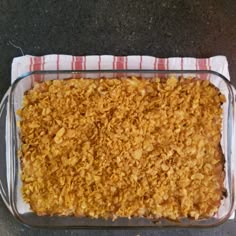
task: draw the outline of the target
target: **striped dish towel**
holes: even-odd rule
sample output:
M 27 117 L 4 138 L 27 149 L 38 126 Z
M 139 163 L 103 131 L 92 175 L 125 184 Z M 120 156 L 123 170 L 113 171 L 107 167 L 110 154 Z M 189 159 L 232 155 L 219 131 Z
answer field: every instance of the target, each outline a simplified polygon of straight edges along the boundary
M 38 57 L 34 56 L 26 55 L 27 56 L 18 57 L 13 59 L 12 66 L 11 82 L 13 83 L 18 77 L 27 72 L 38 70 L 111 70 L 115 69 L 119 70 L 126 69 L 140 70 L 138 69 L 173 70 L 212 70 L 220 73 L 230 80 L 228 68 L 228 64 L 227 60 L 225 56 L 216 56 L 209 58 L 199 58 L 201 59 L 185 57 L 183 58 L 178 57 L 174 58 L 157 58 L 149 56 L 141 56 L 137 55 L 133 56 L 119 56 L 105 55 L 83 56 L 59 55 L 47 55 Z M 234 214 L 229 218 L 234 220 Z M 35 77 L 35 81 L 37 81 L 37 74 Z M 207 75 L 202 75 L 203 79 Z
M 228 63 L 225 56 L 217 56 L 209 58 L 203 58 L 199 59 L 193 58 L 157 58 L 149 56 L 126 56 L 126 57 L 106 55 L 98 56 L 81 56 L 59 55 L 49 55 L 38 57 L 27 55 L 20 57 L 14 58 L 12 65 L 12 76 L 11 78 L 12 82 L 18 77 L 23 74 L 30 71 L 41 70 L 95 70 L 110 69 L 108 70 L 117 69 L 138 69 L 177 70 L 211 70 L 216 71 L 222 74 L 229 79 Z M 201 75 L 204 77 L 205 75 Z

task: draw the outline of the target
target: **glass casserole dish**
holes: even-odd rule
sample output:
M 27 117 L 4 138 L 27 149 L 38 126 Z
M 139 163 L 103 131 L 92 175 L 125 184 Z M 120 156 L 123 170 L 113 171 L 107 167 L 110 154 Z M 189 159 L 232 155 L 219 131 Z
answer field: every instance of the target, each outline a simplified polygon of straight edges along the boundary
M 148 227 L 150 228 L 164 226 L 195 227 L 205 227 L 214 226 L 224 222 L 228 219 L 235 209 L 235 150 L 235 135 L 236 131 L 235 122 L 235 90 L 231 83 L 222 75 L 213 71 L 177 70 L 179 71 L 139 70 L 112 70 L 95 71 L 91 70 L 89 71 L 37 71 L 28 73 L 22 76 L 15 81 L 6 93 L 1 102 L 0 111 L 0 122 L 2 133 L 0 137 L 0 147 L 2 156 L 0 162 L 0 191 L 2 198 L 14 217 L 24 224 L 35 227 L 75 228 L 117 228 Z M 21 195 L 20 162 L 17 154 L 20 144 L 19 132 L 16 123 L 19 118 L 15 113 L 21 106 L 24 93 L 32 87 L 34 81 L 41 81 L 71 78 L 89 78 L 93 79 L 100 78 L 125 77 L 136 76 L 144 78 L 178 76 L 186 77 L 191 76 L 203 79 L 207 79 L 219 89 L 221 93 L 225 95 L 226 101 L 223 105 L 223 115 L 221 145 L 225 160 L 225 177 L 224 186 L 227 191 L 227 196 L 222 199 L 220 208 L 217 214 L 210 218 L 196 220 L 188 218 L 182 219 L 178 221 L 172 221 L 167 219 L 151 220 L 144 218 L 134 218 L 130 219 L 124 218 L 119 218 L 114 221 L 102 219 L 93 219 L 84 217 L 64 216 L 38 216 L 30 210 L 26 203 L 25 204 Z

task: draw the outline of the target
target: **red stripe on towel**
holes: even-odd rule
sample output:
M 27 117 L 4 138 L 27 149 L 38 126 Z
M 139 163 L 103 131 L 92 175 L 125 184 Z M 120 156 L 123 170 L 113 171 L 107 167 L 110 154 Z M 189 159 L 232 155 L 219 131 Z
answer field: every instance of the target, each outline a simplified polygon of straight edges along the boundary
M 33 66 L 32 70 L 35 71 L 40 71 L 41 69 L 41 65 L 42 65 L 41 61 L 42 57 L 34 57 L 33 60 L 33 64 L 32 68 Z M 42 80 L 42 75 L 38 74 L 35 74 L 34 77 L 34 82 L 41 82 Z
M 160 70 L 165 70 L 165 59 L 163 58 L 159 58 L 158 60 L 157 69 Z
M 198 67 L 199 70 L 207 70 L 207 60 L 205 59 L 197 59 Z M 205 74 L 201 74 L 200 76 L 200 80 L 201 79 L 205 80 L 207 77 L 207 75 Z
M 83 68 L 83 57 L 81 56 L 75 56 L 74 66 L 75 70 L 82 70 Z

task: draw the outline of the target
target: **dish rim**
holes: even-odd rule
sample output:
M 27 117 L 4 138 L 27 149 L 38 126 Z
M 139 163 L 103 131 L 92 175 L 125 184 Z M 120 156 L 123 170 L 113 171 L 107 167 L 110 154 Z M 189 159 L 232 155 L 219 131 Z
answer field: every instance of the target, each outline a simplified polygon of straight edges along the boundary
M 14 108 L 13 97 L 14 91 L 18 83 L 19 82 L 27 77 L 32 75 L 49 74 L 73 74 L 100 73 L 139 73 L 141 78 L 143 74 L 147 73 L 154 74 L 159 74 L 167 75 L 172 73 L 178 75 L 185 74 L 194 74 L 198 75 L 207 74 L 212 74 L 217 76 L 221 78 L 226 84 L 230 92 L 233 96 L 235 94 L 235 90 L 233 85 L 225 76 L 218 72 L 211 70 L 154 70 L 150 69 L 140 70 L 133 69 L 115 70 L 109 69 L 107 70 L 38 70 L 30 72 L 25 73 L 19 76 L 12 84 L 10 88 L 8 99 L 9 99 L 8 105 L 9 111 L 9 122 L 12 127 L 12 132 L 9 132 L 10 137 L 9 140 L 10 141 L 9 146 L 11 147 L 15 147 L 15 142 L 13 134 L 16 130 L 14 119 Z M 13 158 L 10 162 L 10 169 L 14 171 L 10 171 L 9 190 L 10 194 L 9 198 L 10 206 L 12 211 L 11 212 L 15 218 L 23 224 L 30 227 L 39 228 L 46 228 L 69 229 L 75 228 L 108 229 L 129 229 L 140 228 L 151 229 L 163 227 L 167 228 L 169 227 L 173 228 L 174 227 L 178 228 L 182 227 L 187 228 L 191 227 L 204 228 L 216 226 L 221 224 L 225 222 L 230 216 L 234 210 L 235 206 L 235 188 L 232 198 L 233 202 L 231 203 L 231 207 L 227 215 L 223 219 L 218 222 L 212 224 L 206 225 L 190 225 L 168 225 L 136 226 L 97 226 L 81 226 L 77 225 L 69 226 L 71 225 L 54 226 L 46 225 L 42 226 L 34 224 L 29 224 L 20 217 L 19 213 L 15 204 L 15 188 L 14 183 L 16 173 L 15 168 L 15 153 L 13 154 L 14 148 L 10 148 L 9 155 Z M 233 181 L 234 186 L 234 178 L 230 181 Z

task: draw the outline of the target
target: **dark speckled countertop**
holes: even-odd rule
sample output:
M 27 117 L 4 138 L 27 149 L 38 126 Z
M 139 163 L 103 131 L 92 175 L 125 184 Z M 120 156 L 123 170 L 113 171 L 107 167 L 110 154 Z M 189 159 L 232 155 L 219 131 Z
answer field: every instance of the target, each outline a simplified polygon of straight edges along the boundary
M 184 56 L 201 57 L 208 57 L 221 54 L 227 56 L 229 63 L 229 68 L 232 82 L 236 86 L 236 0 L 230 0 L 185 0 L 168 0 L 164 1 L 152 0 L 101 0 L 71 1 L 56 0 L 46 1 L 26 0 L 22 1 L 14 0 L 1 0 L 0 5 L 0 100 L 10 84 L 10 73 L 12 58 L 22 55 L 21 50 L 15 46 L 20 46 L 24 54 L 41 55 L 55 53 L 81 55 L 104 54 L 126 55 L 135 54 L 150 55 L 160 57 Z M 234 219 L 217 227 L 209 229 L 168 229 L 146 230 L 64 230 L 44 230 L 30 229 L 17 222 L 8 211 L 0 197 L 0 236 L 11 235 L 91 235 L 162 235 L 196 235 L 200 236 L 207 235 L 236 235 L 236 223 Z M 3 158 L 3 152 L 0 158 Z

